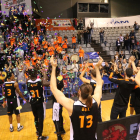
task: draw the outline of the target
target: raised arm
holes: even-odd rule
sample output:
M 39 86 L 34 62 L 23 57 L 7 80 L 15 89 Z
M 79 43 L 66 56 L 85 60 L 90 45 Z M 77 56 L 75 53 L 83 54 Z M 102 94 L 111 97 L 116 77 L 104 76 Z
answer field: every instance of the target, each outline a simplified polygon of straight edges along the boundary
M 140 88 L 140 70 L 139 70 L 135 78 L 135 81 L 138 85 Z
M 84 79 L 84 75 L 88 67 L 88 64 L 86 64 L 85 69 L 84 69 L 79 77 L 83 83 L 90 83 L 90 80 L 89 80 L 85 78 Z
M 2 89 L 3 101 L 3 107 L 4 109 L 6 105 L 5 96 L 4 89 L 2 85 Z
M 59 103 L 66 108 L 70 116 L 71 116 L 71 115 L 73 111 L 73 105 L 74 101 L 73 100 L 66 97 L 65 96 L 61 91 L 57 89 L 56 73 L 57 62 L 57 61 L 58 60 L 54 61 L 53 54 L 50 60 L 52 67 L 51 79 L 50 83 L 50 87 L 52 92 L 58 103 Z
M 42 85 L 48 87 L 50 85 L 50 81 L 48 81 L 48 78 L 46 74 L 45 69 L 43 72 Z
M 98 63 L 97 63 L 95 67 L 96 73 L 96 86 L 93 97 L 97 102 L 99 107 L 100 104 L 100 100 L 102 96 L 102 87 L 103 83 L 99 69 L 99 68 L 101 65 L 103 61 L 104 60 L 100 57 L 99 56 L 100 59 Z

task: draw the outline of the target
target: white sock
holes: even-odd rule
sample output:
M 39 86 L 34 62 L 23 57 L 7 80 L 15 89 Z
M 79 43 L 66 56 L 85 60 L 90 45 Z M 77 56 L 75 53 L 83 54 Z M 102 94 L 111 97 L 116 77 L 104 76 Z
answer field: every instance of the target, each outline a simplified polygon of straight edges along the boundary
M 18 123 L 18 129 L 20 127 L 20 123 Z
M 11 129 L 13 127 L 11 123 L 10 126 Z

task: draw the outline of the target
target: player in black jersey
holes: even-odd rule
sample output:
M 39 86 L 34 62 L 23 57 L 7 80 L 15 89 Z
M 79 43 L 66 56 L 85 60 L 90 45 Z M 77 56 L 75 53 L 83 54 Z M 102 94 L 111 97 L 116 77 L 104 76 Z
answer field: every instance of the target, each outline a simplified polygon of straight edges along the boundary
M 94 93 L 94 92 L 96 85 L 96 70 L 94 69 L 90 70 L 91 80 L 87 79 L 84 77 L 85 73 L 86 72 L 88 68 L 88 64 L 86 64 L 85 67 L 85 69 L 84 69 L 79 77 L 83 83 L 87 83 L 91 84 L 91 85 L 93 89 L 92 96 Z M 102 122 L 101 111 L 101 103 L 98 110 L 98 122 Z M 103 79 L 102 82 L 103 83 L 104 83 Z
M 70 140 L 95 140 L 95 135 L 98 119 L 98 108 L 102 94 L 102 81 L 101 76 L 99 71 L 99 67 L 100 67 L 102 63 L 102 59 L 100 58 L 99 62 L 96 64 L 95 68 L 97 77 L 96 78 L 96 87 L 94 91 L 94 95 L 91 96 L 93 90 L 91 85 L 89 84 L 83 84 L 80 88 L 78 92 L 79 98 L 79 100 L 75 102 L 73 100 L 66 97 L 64 95 L 60 90 L 58 90 L 56 82 L 56 75 L 55 73 L 57 65 L 57 59 L 54 63 L 54 59 L 53 56 L 52 56 L 50 61 L 52 65 L 52 71 L 50 84 L 51 90 L 57 101 L 59 103 L 66 108 L 69 114 L 71 121 L 70 136 Z
M 119 79 L 113 78 L 114 73 L 117 71 L 117 67 L 118 66 L 114 65 L 114 72 L 111 72 L 110 77 L 109 75 L 109 80 L 114 83 L 118 84 L 118 88 L 116 92 L 116 94 L 114 100 L 114 101 L 111 112 L 111 117 L 110 115 L 111 120 L 113 119 L 117 119 L 117 118 L 119 114 L 119 118 L 122 118 L 126 116 L 126 112 L 129 100 L 130 94 L 134 88 L 136 84 L 132 79 L 133 71 L 131 68 L 127 68 L 125 72 L 125 78 L 123 79 Z
M 62 117 L 63 106 L 59 104 L 56 100 L 54 96 L 52 96 L 53 100 L 53 121 L 55 125 L 56 132 L 55 133 L 57 134 L 57 138 L 58 140 L 62 140 L 61 134 L 65 134 L 65 131 L 63 127 L 63 115 Z M 63 91 L 64 86 L 63 79 L 63 78 L 60 74 L 60 68 L 58 67 L 56 67 L 56 71 L 57 83 L 57 88 L 61 91 Z M 51 75 L 52 70 L 52 66 L 50 65 L 48 69 L 48 75 Z
M 49 82 L 47 82 L 47 78 L 46 76 L 45 69 L 43 75 L 43 79 L 37 79 L 37 70 L 35 69 L 30 69 L 29 72 L 30 80 L 27 81 L 27 87 L 30 94 L 30 97 L 29 98 L 32 110 L 35 120 L 34 119 L 35 123 L 35 126 L 37 131 L 38 139 L 39 140 L 44 140 L 48 139 L 48 137 L 44 137 L 42 136 L 43 126 L 43 122 L 45 117 L 46 107 L 44 101 L 45 99 L 44 95 L 43 86 L 49 86 Z
M 23 129 L 23 126 L 20 125 L 20 109 L 18 109 L 16 108 L 20 106 L 20 102 L 18 96 L 20 96 L 25 102 L 26 100 L 22 94 L 19 88 L 19 87 L 18 83 L 13 80 L 15 80 L 14 78 L 14 74 L 12 72 L 8 72 L 7 75 L 7 81 L 5 82 L 4 83 L 2 87 L 2 93 L 4 97 L 3 100 L 3 106 L 5 109 L 6 103 L 5 99 L 7 99 L 7 113 L 9 117 L 10 128 L 10 132 L 13 132 L 14 130 L 12 123 L 12 115 L 14 110 L 14 114 L 15 113 L 18 125 L 17 127 L 17 131 L 19 131 Z

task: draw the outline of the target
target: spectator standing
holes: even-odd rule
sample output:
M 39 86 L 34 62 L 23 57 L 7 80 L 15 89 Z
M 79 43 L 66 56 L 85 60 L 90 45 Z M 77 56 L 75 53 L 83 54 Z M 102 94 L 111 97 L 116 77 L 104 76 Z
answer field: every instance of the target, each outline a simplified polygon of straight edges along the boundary
M 84 53 L 84 49 L 83 51 L 82 47 L 80 47 L 79 52 L 79 63 L 82 64 L 83 64 Z
M 78 44 L 81 44 L 81 32 L 79 31 L 77 35 Z
M 126 35 L 124 41 L 124 49 L 129 50 L 129 54 L 130 52 L 130 40 L 128 35 Z
M 91 34 L 92 28 L 88 27 L 87 26 L 88 36 L 88 43 L 92 44 L 91 43 Z
M 107 73 L 109 73 L 110 67 L 108 63 L 109 62 L 105 62 L 104 71 L 105 69 Z
M 77 31 L 77 19 L 75 17 L 74 21 L 75 19 L 75 28 Z
M 75 52 L 76 46 L 76 37 L 73 33 L 72 38 L 72 50 L 73 48 Z
M 133 35 L 131 38 L 131 47 L 133 51 L 135 48 L 135 39 Z
M 134 27 L 135 31 L 138 31 L 139 30 L 139 26 L 137 22 L 135 20 Z
M 79 21 L 79 27 L 81 31 L 83 28 L 83 19 L 81 17 Z
M 117 51 L 119 52 L 119 51 L 121 44 L 119 37 L 118 40 L 116 42 Z
M 100 39 L 100 43 L 104 43 L 104 32 L 102 28 L 100 32 L 99 31 Z
M 83 34 L 84 38 L 84 44 L 86 44 L 87 46 L 88 40 L 88 33 L 85 29 Z

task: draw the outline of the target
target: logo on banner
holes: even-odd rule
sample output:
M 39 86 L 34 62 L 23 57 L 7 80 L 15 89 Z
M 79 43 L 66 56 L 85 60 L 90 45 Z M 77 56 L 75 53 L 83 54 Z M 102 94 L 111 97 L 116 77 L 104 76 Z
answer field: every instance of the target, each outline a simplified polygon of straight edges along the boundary
M 111 21 L 106 24 L 115 24 L 113 25 L 118 24 L 129 23 L 129 21 L 128 20 L 122 21 L 117 21 L 114 19 L 111 20 Z
M 124 126 L 120 124 L 117 124 L 110 126 L 109 129 L 105 129 L 102 133 L 103 140 L 125 140 L 125 139 L 127 135 L 127 131 L 125 127 L 126 126 Z

